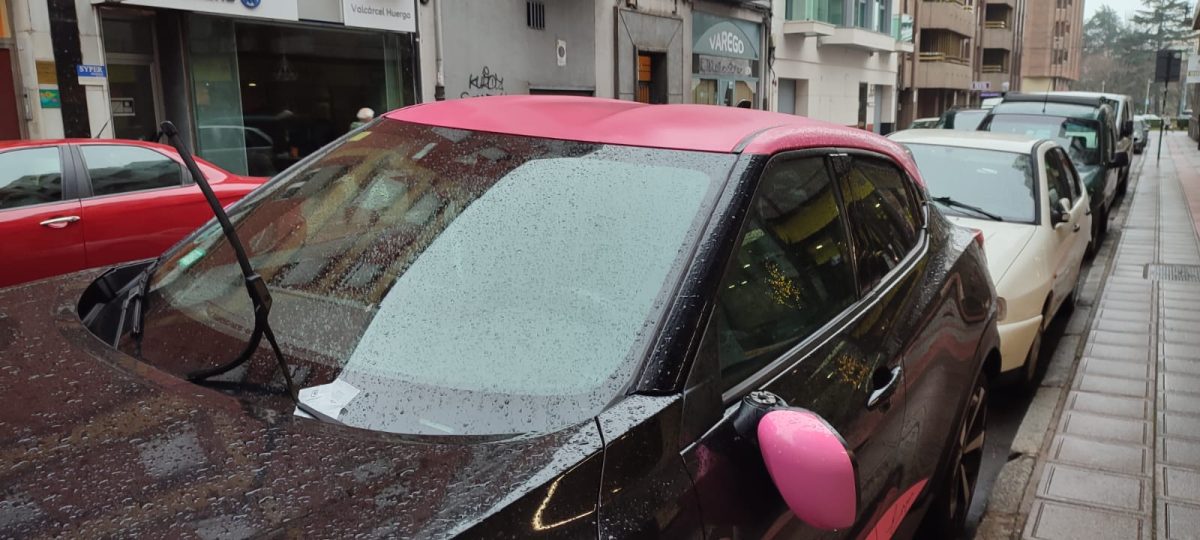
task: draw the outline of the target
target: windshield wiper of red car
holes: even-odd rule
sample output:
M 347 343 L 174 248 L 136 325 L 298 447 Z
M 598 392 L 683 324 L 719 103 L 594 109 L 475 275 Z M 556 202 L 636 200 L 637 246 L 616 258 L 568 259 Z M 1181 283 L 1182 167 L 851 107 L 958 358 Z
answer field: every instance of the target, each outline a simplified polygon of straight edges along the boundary
M 189 381 L 199 383 L 233 369 L 247 361 L 257 349 L 261 339 L 265 336 L 273 352 L 286 384 L 288 393 L 299 410 L 321 420 L 338 422 L 333 418 L 319 412 L 301 402 L 291 372 L 269 323 L 269 317 L 272 301 L 270 293 L 261 276 L 255 271 L 229 218 L 189 151 L 183 144 L 173 123 L 165 120 L 160 126 L 162 132 L 181 157 L 194 180 L 201 190 L 229 243 L 233 250 L 243 275 L 246 289 L 253 307 L 254 317 L 254 328 L 246 346 L 236 358 L 221 366 L 192 372 L 186 376 Z

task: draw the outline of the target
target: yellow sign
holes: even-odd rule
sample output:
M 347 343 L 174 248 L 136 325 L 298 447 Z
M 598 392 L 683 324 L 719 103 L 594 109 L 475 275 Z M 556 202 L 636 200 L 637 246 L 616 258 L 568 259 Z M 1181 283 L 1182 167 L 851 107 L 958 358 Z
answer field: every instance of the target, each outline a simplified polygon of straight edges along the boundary
M 57 85 L 58 83 L 55 62 L 53 61 L 36 61 L 37 81 L 39 85 Z

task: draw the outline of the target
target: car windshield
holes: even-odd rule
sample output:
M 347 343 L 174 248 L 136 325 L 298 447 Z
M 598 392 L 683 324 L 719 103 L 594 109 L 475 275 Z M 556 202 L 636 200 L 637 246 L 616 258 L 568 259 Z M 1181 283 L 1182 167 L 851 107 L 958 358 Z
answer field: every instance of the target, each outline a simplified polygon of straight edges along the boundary
M 1038 139 L 1046 138 L 1053 139 L 1066 149 L 1074 162 L 1078 165 L 1101 165 L 1101 156 L 1099 126 L 1099 121 L 1056 116 L 1004 114 L 992 116 L 986 131 L 1002 133 L 1012 133 L 1021 134 Z
M 977 207 L 1008 221 L 1031 223 L 1035 222 L 1036 190 L 1031 160 L 1028 154 L 989 150 L 914 143 L 905 143 L 916 162 L 931 198 L 948 197 L 957 202 Z M 965 209 L 943 205 L 943 211 L 966 217 L 981 218 L 978 214 Z
M 272 325 L 297 379 L 302 401 L 348 425 L 392 433 L 497 436 L 553 430 L 590 418 L 623 392 L 642 358 L 714 198 L 736 159 L 733 155 L 594 144 L 448 129 L 384 119 L 335 143 L 281 175 L 231 209 L 231 217 L 255 267 L 273 293 Z M 251 334 L 254 318 L 239 269 L 220 228 L 211 222 L 166 254 L 150 283 L 141 358 L 178 375 L 228 363 Z M 280 388 L 280 376 L 265 344 L 247 364 L 216 379 L 233 387 Z

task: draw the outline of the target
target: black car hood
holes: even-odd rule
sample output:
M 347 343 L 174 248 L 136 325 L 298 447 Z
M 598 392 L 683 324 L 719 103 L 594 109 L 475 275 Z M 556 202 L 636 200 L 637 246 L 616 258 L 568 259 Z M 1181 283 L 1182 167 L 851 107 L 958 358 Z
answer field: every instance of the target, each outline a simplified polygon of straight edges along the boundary
M 555 514 L 594 517 L 598 472 L 588 474 L 581 485 L 575 472 L 576 495 L 549 503 L 567 470 L 589 469 L 586 463 L 598 462 L 603 445 L 593 420 L 551 434 L 479 444 L 463 444 L 376 433 L 284 415 L 250 415 L 238 399 L 195 385 L 120 353 L 94 337 L 80 322 L 75 307 L 80 293 L 100 272 L 85 272 L 0 291 L 0 464 L 0 531 L 20 537 L 59 535 L 82 536 L 246 537 L 258 535 L 440 537 L 487 528 L 487 534 L 524 535 L 520 530 L 495 530 L 496 522 L 536 525 L 541 518 L 550 523 Z

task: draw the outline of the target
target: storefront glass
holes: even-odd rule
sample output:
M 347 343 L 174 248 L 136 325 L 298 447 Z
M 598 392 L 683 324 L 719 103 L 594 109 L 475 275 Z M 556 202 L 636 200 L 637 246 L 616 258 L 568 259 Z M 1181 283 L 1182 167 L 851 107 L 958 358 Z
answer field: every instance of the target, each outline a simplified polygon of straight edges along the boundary
M 359 109 L 368 107 L 378 114 L 415 102 L 413 78 L 414 49 L 411 35 L 235 21 L 205 16 L 192 16 L 190 21 L 196 120 L 201 155 L 232 171 L 265 176 L 275 174 L 349 131 Z
M 752 22 L 720 17 L 700 12 L 693 12 L 693 60 L 692 99 L 693 103 L 758 108 L 759 60 L 761 25 Z

